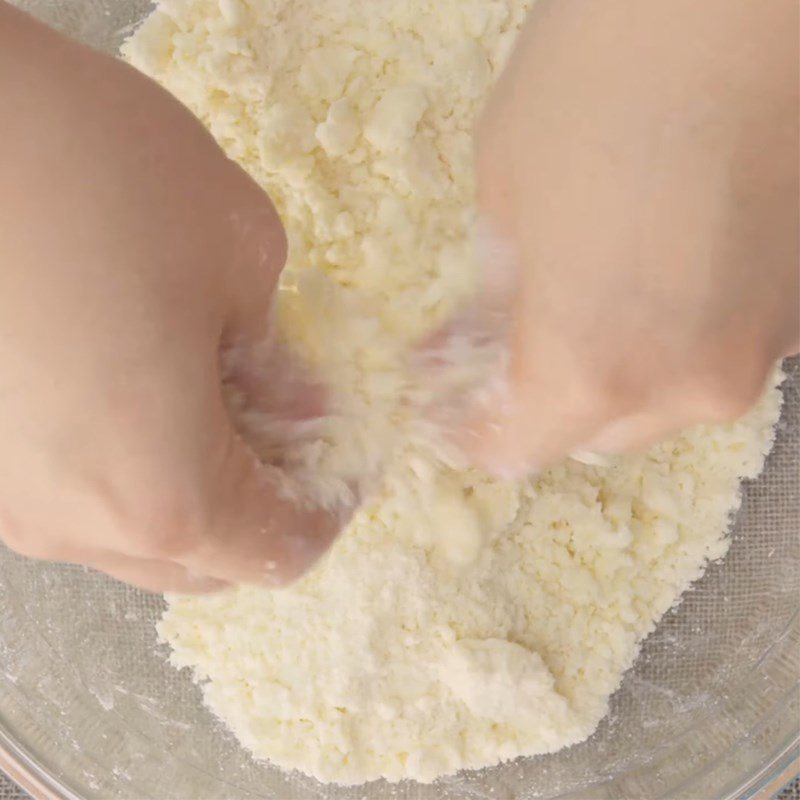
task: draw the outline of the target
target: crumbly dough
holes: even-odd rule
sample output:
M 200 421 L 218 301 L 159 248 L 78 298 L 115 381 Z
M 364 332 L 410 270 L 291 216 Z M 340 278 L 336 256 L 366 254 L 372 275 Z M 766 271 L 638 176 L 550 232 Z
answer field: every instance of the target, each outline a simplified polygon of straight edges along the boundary
M 642 454 L 595 466 L 570 460 L 525 482 L 504 482 L 454 466 L 428 445 L 431 433 L 408 414 L 415 389 L 406 362 L 409 349 L 457 309 L 476 285 L 472 243 L 472 125 L 481 100 L 506 57 L 530 4 L 522 0 L 163 0 L 123 50 L 125 57 L 177 95 L 205 121 L 222 146 L 270 192 L 287 224 L 291 252 L 279 303 L 282 332 L 337 392 L 339 412 L 301 443 L 293 474 L 326 502 L 340 501 L 360 469 L 386 476 L 322 564 L 288 591 L 244 586 L 210 597 L 173 596 L 159 628 L 176 666 L 192 668 L 207 704 L 256 756 L 328 781 L 357 783 L 377 778 L 430 780 L 453 771 L 556 750 L 591 735 L 643 639 L 710 561 L 725 554 L 728 519 L 739 503 L 740 479 L 757 476 L 772 442 L 780 397 L 774 387 L 746 418 L 727 427 L 697 427 Z

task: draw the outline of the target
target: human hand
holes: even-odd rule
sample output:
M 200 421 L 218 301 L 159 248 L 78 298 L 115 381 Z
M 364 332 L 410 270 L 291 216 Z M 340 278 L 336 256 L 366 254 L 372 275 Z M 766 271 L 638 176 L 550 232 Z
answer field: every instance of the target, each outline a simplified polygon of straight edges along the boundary
M 576 0 L 540 0 L 484 113 L 477 136 L 478 204 L 490 236 L 487 292 L 497 307 L 499 292 L 510 310 L 507 337 L 511 360 L 505 387 L 469 418 L 463 441 L 473 460 L 496 471 L 514 474 L 550 464 L 578 448 L 602 453 L 638 449 L 692 423 L 727 421 L 744 413 L 758 397 L 774 361 L 798 348 L 798 170 L 797 4 L 791 0 L 713 0 L 699 4 L 688 0 L 610 0 L 591 4 Z
M 278 584 L 296 577 L 326 548 L 340 527 L 338 516 L 318 510 L 301 510 L 282 496 L 272 477 L 236 433 L 222 396 L 220 348 L 260 340 L 287 246 L 282 227 L 268 198 L 218 147 L 196 119 L 166 92 L 128 67 L 67 40 L 0 2 L 0 177 L 0 441 L 0 535 L 10 547 L 28 556 L 84 563 L 129 582 L 154 590 L 206 591 L 236 580 Z M 282 399 L 291 408 L 303 388 L 288 376 L 270 374 L 271 384 L 284 384 Z

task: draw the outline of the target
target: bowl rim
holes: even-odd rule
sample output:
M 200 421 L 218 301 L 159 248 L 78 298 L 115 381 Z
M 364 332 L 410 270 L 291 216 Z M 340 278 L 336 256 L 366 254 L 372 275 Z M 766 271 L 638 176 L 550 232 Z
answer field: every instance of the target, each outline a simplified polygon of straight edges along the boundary
M 0 770 L 35 800 L 86 800 L 86 798 L 76 793 L 60 780 L 17 742 L 7 729 L 2 718 L 0 718 Z M 777 748 L 756 774 L 748 777 L 721 800 L 767 800 L 772 797 L 794 778 L 800 777 L 800 719 L 797 728 L 789 738 Z M 772 718 L 785 710 L 786 701 L 778 701 L 768 718 Z M 787 697 L 800 690 L 800 680 L 789 691 Z M 684 787 L 691 777 L 683 782 Z

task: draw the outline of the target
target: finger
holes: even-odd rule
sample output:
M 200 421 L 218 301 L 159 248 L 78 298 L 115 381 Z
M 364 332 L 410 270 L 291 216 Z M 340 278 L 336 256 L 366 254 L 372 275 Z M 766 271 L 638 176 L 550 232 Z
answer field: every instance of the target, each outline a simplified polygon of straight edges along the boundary
M 696 400 L 689 391 L 682 397 L 676 397 L 673 403 L 660 405 L 613 420 L 598 429 L 583 446 L 590 451 L 605 454 L 619 454 L 641 452 L 658 443 L 674 437 L 693 425 L 704 424 L 724 424 L 732 421 L 746 412 L 747 407 L 734 405 L 735 411 L 730 414 L 725 406 L 722 411 L 700 398 Z
M 512 323 L 513 301 L 518 279 L 516 254 L 510 241 L 496 234 L 487 220 L 481 220 L 477 226 L 475 241 L 480 271 L 479 286 L 473 298 L 442 327 L 424 340 L 413 356 L 412 365 L 421 389 L 420 398 L 421 412 L 441 429 L 449 439 L 458 442 L 465 421 L 499 402 L 507 377 L 510 331 Z
M 639 452 L 667 438 L 695 421 L 691 415 L 675 416 L 675 408 L 669 410 L 657 409 L 644 411 L 611 421 L 596 431 L 585 444 L 585 448 L 593 452 L 608 454 L 618 454 Z
M 83 565 L 107 574 L 123 582 L 151 592 L 169 592 L 197 594 L 219 591 L 230 585 L 223 581 L 195 573 L 183 566 L 167 560 L 137 558 L 102 550 L 89 550 L 73 554 L 62 560 Z
M 222 382 L 226 401 L 237 428 L 253 446 L 253 437 L 258 437 L 258 419 L 269 415 L 270 419 L 292 421 L 312 420 L 323 415 L 326 407 L 325 392 L 296 354 L 292 352 L 273 335 L 257 341 L 241 341 L 223 350 L 221 357 Z
M 268 334 L 273 294 L 287 255 L 287 241 L 285 231 L 277 212 L 267 195 L 248 176 L 232 164 L 240 172 L 230 214 L 234 247 L 230 265 L 229 286 L 230 295 L 225 330 L 226 345 L 231 345 L 241 341 L 261 340 Z
M 598 389 L 598 382 L 571 350 L 571 345 L 560 337 L 538 329 L 528 330 L 521 325 L 512 331 L 507 381 L 498 385 L 493 397 L 464 421 L 462 446 L 471 462 L 501 477 L 512 478 L 540 470 L 563 459 L 577 449 L 592 449 L 586 444 L 611 416 L 626 412 L 634 400 L 622 401 Z
M 295 580 L 313 565 L 327 550 L 352 513 L 352 506 L 328 510 L 312 506 L 309 499 L 296 496 L 298 489 L 276 468 L 263 465 L 229 425 L 225 458 L 218 469 L 211 492 L 210 529 L 199 538 L 199 545 L 178 559 L 193 572 L 233 582 L 238 581 L 279 586 Z
M 461 437 L 461 446 L 471 463 L 502 479 L 513 479 L 537 472 L 560 461 L 579 449 L 591 451 L 593 447 L 583 445 L 601 425 L 597 416 L 564 405 L 560 407 L 545 403 L 538 404 L 534 416 L 527 407 L 520 409 L 521 400 L 513 397 L 500 406 L 500 412 L 490 409 L 474 417 L 465 424 Z
M 286 259 L 287 243 L 284 228 L 271 201 L 249 176 L 233 165 L 238 172 L 231 212 L 235 250 L 230 275 L 228 309 L 220 346 L 223 389 L 237 429 L 252 444 L 251 437 L 260 435 L 258 422 L 268 415 L 271 420 L 306 420 L 321 416 L 324 410 L 324 393 L 296 354 L 277 335 L 273 313 L 275 286 Z

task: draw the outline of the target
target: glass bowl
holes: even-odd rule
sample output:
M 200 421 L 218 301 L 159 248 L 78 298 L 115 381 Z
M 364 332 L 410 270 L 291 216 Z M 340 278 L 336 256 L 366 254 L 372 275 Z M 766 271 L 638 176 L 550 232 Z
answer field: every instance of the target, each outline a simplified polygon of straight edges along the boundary
M 796 770 L 800 737 L 800 535 L 800 365 L 795 358 L 786 363 L 785 403 L 777 442 L 762 478 L 746 485 L 744 502 L 735 522 L 731 549 L 662 621 L 612 699 L 611 713 L 590 740 L 561 752 L 458 775 L 430 785 L 373 783 L 349 789 L 327 785 L 253 761 L 203 705 L 187 673 L 171 669 L 153 628 L 164 606 L 161 597 L 142 593 L 82 568 L 24 560 L 0 547 L 0 765 L 36 797 L 192 800 L 267 798 L 285 800 L 471 799 L 600 798 L 738 798 L 763 793 Z M 17 0 L 22 7 L 56 27 L 107 52 L 114 52 L 150 8 L 143 0 Z

